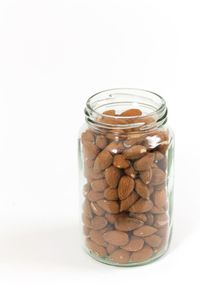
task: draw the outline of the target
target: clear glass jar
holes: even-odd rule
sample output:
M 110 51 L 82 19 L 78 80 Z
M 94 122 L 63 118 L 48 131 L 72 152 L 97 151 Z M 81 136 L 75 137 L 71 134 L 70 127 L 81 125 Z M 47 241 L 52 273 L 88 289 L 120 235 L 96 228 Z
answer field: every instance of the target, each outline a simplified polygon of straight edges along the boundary
M 164 99 L 158 95 L 149 91 L 134 89 L 114 89 L 97 93 L 86 102 L 85 115 L 86 123 L 81 131 L 79 141 L 81 197 L 81 210 L 84 247 L 88 254 L 97 260 L 108 264 L 120 266 L 132 266 L 146 264 L 156 259 L 164 254 L 169 246 L 172 228 L 173 177 L 173 163 L 174 141 L 172 132 L 167 125 L 167 107 Z

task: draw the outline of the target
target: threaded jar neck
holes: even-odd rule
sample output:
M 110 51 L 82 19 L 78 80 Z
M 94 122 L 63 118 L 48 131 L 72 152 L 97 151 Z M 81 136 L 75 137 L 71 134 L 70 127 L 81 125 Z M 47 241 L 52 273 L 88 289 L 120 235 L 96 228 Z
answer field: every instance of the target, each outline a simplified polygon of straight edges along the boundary
M 125 129 L 134 128 L 134 130 L 145 131 L 161 127 L 163 125 L 167 122 L 167 109 L 165 100 L 157 94 L 149 91 L 139 89 L 125 88 L 120 89 L 116 89 L 106 90 L 98 93 L 94 95 L 89 98 L 86 104 L 85 111 L 85 115 L 86 121 L 89 125 L 98 129 Z M 121 113 L 130 109 L 137 109 L 141 110 L 142 114 L 135 116 L 131 116 L 121 115 Z M 115 110 L 115 115 L 108 115 L 103 113 L 109 110 Z M 109 118 L 111 120 L 116 120 L 116 122 L 109 122 Z M 107 122 L 102 121 L 106 118 Z

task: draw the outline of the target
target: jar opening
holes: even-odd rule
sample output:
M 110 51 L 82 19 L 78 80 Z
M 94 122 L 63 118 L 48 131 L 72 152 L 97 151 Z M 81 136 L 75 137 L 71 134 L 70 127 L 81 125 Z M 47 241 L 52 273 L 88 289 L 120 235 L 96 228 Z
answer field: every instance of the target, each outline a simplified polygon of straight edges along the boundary
M 100 127 L 105 128 L 124 128 L 135 128 L 141 130 L 148 130 L 152 128 L 159 127 L 167 122 L 167 109 L 165 100 L 157 94 L 149 91 L 139 89 L 125 88 L 122 89 L 115 89 L 107 90 L 97 93 L 89 98 L 86 104 L 85 113 L 86 121 L 92 126 Z M 136 109 L 142 112 L 140 115 L 127 115 L 121 114 L 126 111 L 131 109 Z M 112 110 L 116 112 L 113 116 L 104 112 Z M 103 122 L 104 118 L 109 121 L 110 120 L 119 120 L 119 122 Z

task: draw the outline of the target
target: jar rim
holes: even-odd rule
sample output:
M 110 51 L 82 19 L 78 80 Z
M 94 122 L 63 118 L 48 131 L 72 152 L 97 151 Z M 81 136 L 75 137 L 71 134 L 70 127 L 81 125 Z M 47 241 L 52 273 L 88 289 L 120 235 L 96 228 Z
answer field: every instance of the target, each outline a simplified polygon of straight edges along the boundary
M 141 123 L 144 118 L 156 118 L 155 122 L 158 128 L 161 124 L 166 123 L 167 114 L 167 110 L 166 103 L 165 99 L 158 94 L 154 92 L 148 90 L 136 88 L 114 88 L 101 91 L 94 94 L 87 100 L 85 109 L 86 121 L 94 123 L 99 126 L 112 128 L 116 127 L 116 125 L 108 124 L 102 123 L 96 120 L 104 117 L 108 118 L 124 120 L 137 120 L 141 121 L 138 123 L 132 122 L 134 123 L 129 122 L 128 127 L 135 127 L 140 126 L 141 131 Z M 149 103 L 148 104 L 152 109 L 139 116 L 130 116 L 118 115 L 114 116 L 105 114 L 97 110 L 108 104 L 112 105 L 118 103 L 123 103 L 124 98 L 129 98 L 129 103 L 135 104 L 139 106 L 144 105 L 145 101 Z M 117 123 L 117 127 L 125 128 L 127 125 Z M 106 102 L 98 107 L 97 103 L 101 101 L 108 101 Z M 113 102 L 110 100 L 116 100 L 118 96 L 122 98 L 117 102 Z M 153 125 L 151 124 L 147 127 L 152 127 Z M 145 125 L 142 129 L 146 129 Z M 139 101 L 144 101 L 143 103 Z M 134 101 L 134 97 L 136 101 Z M 136 108 L 138 107 L 131 107 Z

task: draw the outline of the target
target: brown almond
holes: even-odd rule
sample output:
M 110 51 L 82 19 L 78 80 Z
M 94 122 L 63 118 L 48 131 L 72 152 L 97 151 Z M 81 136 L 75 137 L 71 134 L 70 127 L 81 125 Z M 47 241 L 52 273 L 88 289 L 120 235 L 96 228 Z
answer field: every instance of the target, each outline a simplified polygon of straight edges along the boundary
M 92 210 L 90 205 L 89 201 L 85 200 L 83 204 L 83 212 L 85 216 L 91 219 L 93 216 Z
M 107 213 L 106 212 L 105 217 L 110 224 L 114 224 L 116 220 L 117 216 L 118 215 Z
M 123 200 L 127 198 L 133 190 L 134 188 L 134 184 L 135 186 L 134 180 L 128 176 L 122 176 L 119 182 L 118 191 L 118 195 L 120 200 Z
M 99 208 L 99 205 L 95 202 L 91 202 L 91 204 L 90 205 L 92 210 L 95 215 L 99 216 L 103 216 L 105 212 L 100 206 Z
M 125 174 L 129 176 L 134 179 L 136 178 L 136 174 L 137 174 L 133 167 L 134 166 L 130 166 L 124 170 Z
M 130 164 L 128 160 L 126 160 L 122 154 L 118 154 L 114 156 L 113 165 L 118 168 L 123 169 L 124 169 L 128 168 Z
M 85 197 L 90 190 L 90 183 L 86 183 L 85 185 L 84 183 L 83 190 L 83 194 Z
M 115 112 L 116 114 L 115 110 L 108 110 L 103 112 L 104 115 L 108 115 L 115 116 Z
M 106 247 L 108 254 L 110 254 L 114 252 L 114 251 L 119 247 L 111 244 L 107 244 L 107 247 Z
M 155 161 L 159 161 L 163 159 L 164 159 L 165 156 L 160 152 L 158 151 L 154 151 L 155 159 Z
M 154 247 L 159 247 L 161 243 L 161 239 L 158 235 L 154 234 L 149 236 L 148 236 L 144 238 L 145 242 L 151 247 L 156 248 Z
M 168 215 L 166 214 L 158 214 L 160 215 L 156 215 L 155 218 L 154 225 L 156 228 L 160 228 L 166 226 L 168 224 L 169 220 Z
M 113 156 L 108 151 L 104 150 L 100 152 L 97 156 L 94 163 L 94 170 L 99 171 L 103 170 L 107 168 L 111 165 L 113 160 Z
M 167 201 L 167 196 L 166 189 L 161 189 L 163 190 L 158 190 L 154 192 L 154 203 L 157 207 L 161 208 L 165 206 Z
M 122 116 L 138 116 L 142 115 L 142 111 L 139 109 L 129 109 L 125 111 L 120 114 Z
M 110 187 L 106 189 L 105 189 L 104 193 L 104 197 L 108 200 L 112 201 L 113 200 L 118 200 L 118 190 L 114 188 L 110 188 Z
M 115 214 L 119 212 L 119 205 L 117 201 L 101 200 L 100 199 L 97 203 L 99 206 L 107 212 Z
M 139 220 L 143 221 L 145 223 L 147 221 L 147 217 L 146 214 L 142 213 L 134 213 L 130 212 L 130 216 L 133 217 L 137 218 Z
M 127 264 L 129 260 L 130 254 L 128 251 L 122 249 L 118 249 L 116 250 L 112 253 L 111 254 L 109 257 L 113 262 L 121 264 Z
M 142 171 L 144 171 L 150 169 L 153 163 L 154 159 L 154 153 L 149 153 L 147 154 L 141 158 L 136 161 L 135 160 L 134 166 L 135 170 Z
M 134 251 L 138 251 L 142 249 L 144 245 L 144 240 L 142 238 L 136 237 L 131 237 L 131 238 L 128 244 L 124 246 L 120 247 L 125 250 L 133 252 L 132 251 L 136 252 Z
M 91 229 L 84 225 L 83 226 L 83 231 L 84 235 L 88 237 Z
M 113 245 L 120 246 L 122 246 L 128 243 L 128 234 L 124 232 L 113 230 L 109 231 L 108 231 L 103 234 L 103 237 L 105 241 Z
M 138 194 L 139 195 L 143 198 L 145 199 L 149 199 L 150 194 L 150 190 L 148 186 L 149 185 L 144 184 L 140 179 L 136 179 L 135 182 L 135 189 Z
M 144 155 L 146 152 L 147 151 L 145 147 L 141 145 L 135 145 L 123 151 L 124 157 L 127 159 L 135 159 L 140 157 Z
M 120 202 L 120 212 L 128 210 L 135 202 L 138 198 L 139 197 L 137 193 L 134 190 L 126 199 Z
M 91 226 L 92 226 L 94 230 L 99 230 L 104 228 L 107 224 L 107 220 L 102 216 L 95 216 L 91 221 Z
M 104 257 L 107 256 L 107 252 L 105 248 L 102 246 L 98 245 L 93 241 L 89 239 L 86 240 L 86 245 L 89 249 L 90 250 L 96 254 L 98 256 Z
M 153 205 L 152 201 L 143 199 L 144 198 L 141 198 L 135 202 L 129 209 L 130 212 L 137 213 L 144 213 L 150 211 L 152 209 Z
M 165 209 L 164 208 L 160 208 L 154 205 L 150 211 L 151 213 L 156 215 L 165 213 Z
M 116 188 L 118 184 L 119 180 L 121 176 L 121 173 L 119 169 L 114 166 L 110 166 L 109 168 L 106 168 L 105 173 L 105 177 L 106 181 L 111 188 Z
M 94 143 L 95 140 L 93 132 L 90 130 L 86 130 L 86 131 L 82 133 L 81 138 L 82 143 L 85 144 L 83 143 L 87 143 L 89 142 Z
M 104 191 L 107 186 L 107 183 L 105 179 L 97 179 L 99 180 L 95 180 L 91 182 L 91 186 L 93 190 L 93 191 L 98 192 Z
M 91 229 L 89 235 L 91 240 L 95 242 L 97 244 L 101 246 L 106 246 L 106 243 L 103 238 L 103 233 L 105 233 L 100 230 L 95 230 Z
M 150 170 L 141 171 L 140 173 L 140 177 L 144 184 L 149 184 L 151 180 L 152 176 L 152 169 L 148 169 Z
M 83 151 L 85 159 L 89 159 L 91 160 L 96 158 L 98 153 L 99 153 L 99 149 L 95 144 L 91 143 L 86 143 L 88 144 L 84 144 L 83 147 Z
M 118 154 L 123 152 L 124 148 L 123 144 L 120 142 L 116 142 L 114 141 L 112 142 L 106 146 L 105 150 L 106 150 L 112 153 L 113 154 Z
M 151 213 L 147 213 L 146 215 L 147 221 L 146 219 L 146 224 L 151 226 L 152 224 L 153 226 L 154 220 L 154 215 Z
M 130 258 L 130 261 L 137 262 L 139 262 L 144 261 L 152 257 L 153 253 L 153 251 L 151 247 L 147 245 L 145 245 L 142 249 L 136 252 L 133 252 Z
M 89 200 L 90 201 L 97 201 L 103 198 L 103 193 L 101 192 L 96 192 L 91 190 L 87 195 L 87 197 Z
M 107 141 L 106 137 L 103 135 L 98 135 L 96 138 L 96 146 L 101 149 L 104 149 L 106 146 L 108 142 Z
M 154 234 L 156 231 L 157 233 L 157 229 L 151 226 L 147 225 L 144 225 L 140 227 L 133 232 L 135 236 L 144 237 Z
M 164 172 L 159 168 L 154 168 L 152 169 L 152 173 L 151 184 L 154 185 L 158 185 L 162 184 L 165 180 L 166 176 Z
M 131 231 L 142 226 L 144 223 L 141 221 L 135 218 L 124 216 L 119 216 L 116 220 L 115 224 L 115 228 L 120 231 Z

